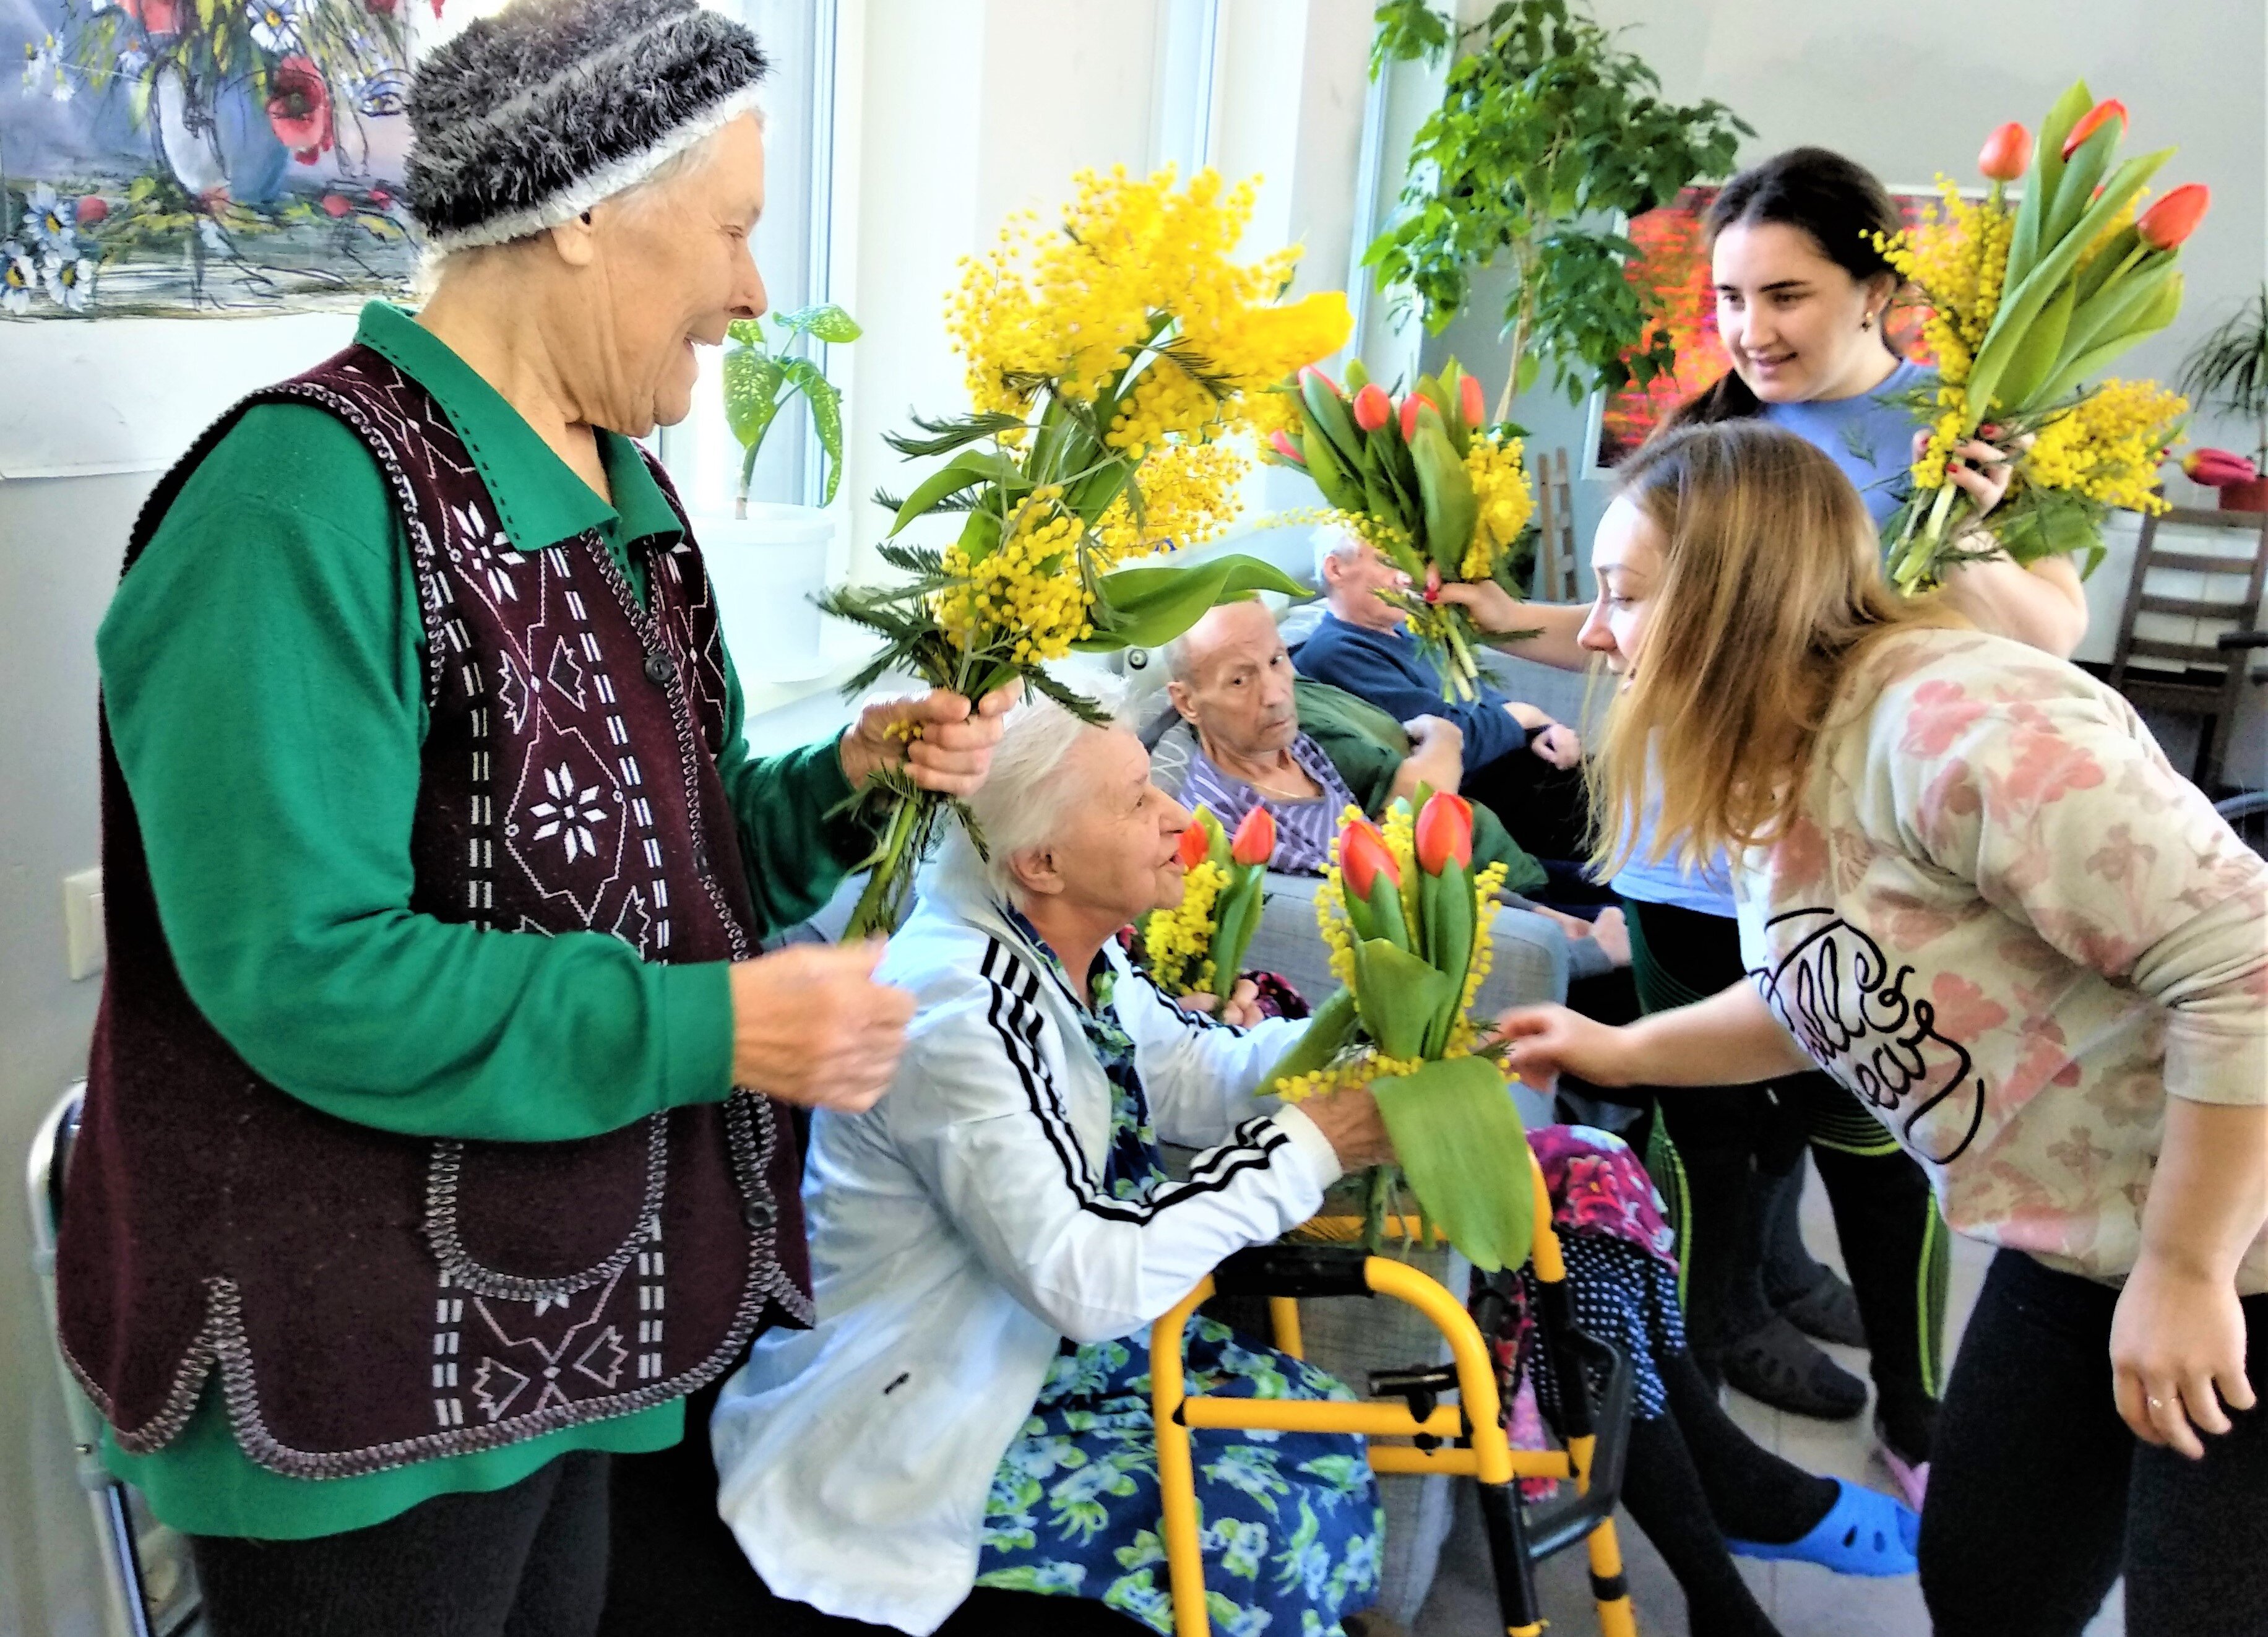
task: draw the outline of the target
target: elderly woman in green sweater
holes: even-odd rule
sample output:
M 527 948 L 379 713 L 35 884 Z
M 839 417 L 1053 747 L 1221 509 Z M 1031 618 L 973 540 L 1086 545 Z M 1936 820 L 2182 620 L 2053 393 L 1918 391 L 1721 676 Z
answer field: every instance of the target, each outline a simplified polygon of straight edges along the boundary
M 815 909 L 872 844 L 842 809 L 884 767 L 955 795 L 982 781 L 1007 700 L 939 696 L 870 707 L 838 738 L 762 758 L 744 743 L 744 704 L 683 510 L 636 439 L 688 413 L 696 349 L 766 306 L 747 240 L 764 202 L 754 37 L 688 0 L 521 0 L 427 58 L 414 86 L 409 200 L 441 259 L 433 297 L 417 314 L 372 304 L 347 351 L 232 409 L 157 487 L 99 636 L 109 968 L 61 1235 L 61 1337 L 105 1420 L 104 1459 L 191 1541 L 215 1633 L 592 1631 L 605 1594 L 609 1481 L 657 1459 L 707 1508 L 705 1445 L 676 1458 L 688 1397 L 727 1370 L 758 1330 L 810 1315 L 788 1104 L 858 1110 L 895 1073 L 912 1001 L 871 978 L 878 947 L 761 953 L 761 940 Z

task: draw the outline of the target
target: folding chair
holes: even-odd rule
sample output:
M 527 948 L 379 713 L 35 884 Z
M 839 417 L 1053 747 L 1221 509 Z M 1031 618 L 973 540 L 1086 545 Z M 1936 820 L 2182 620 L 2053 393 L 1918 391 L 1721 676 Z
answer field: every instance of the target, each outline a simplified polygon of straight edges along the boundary
M 161 1637 L 182 1626 L 197 1611 L 198 1601 L 183 1564 L 181 1589 L 153 1606 L 150 1578 L 144 1571 L 131 1491 L 110 1474 L 99 1455 L 98 1413 L 63 1363 L 59 1344 L 55 1355 L 78 1482 L 87 1493 L 97 1530 L 103 1539 L 110 1608 L 109 1629 L 136 1637 Z M 38 1126 L 27 1156 L 26 1182 L 33 1230 L 33 1260 L 51 1338 L 57 1334 L 55 1271 L 56 1237 L 70 1148 L 77 1135 L 85 1087 L 83 1082 L 69 1088 Z
M 1504 1432 L 1502 1395 L 1494 1356 L 1462 1302 L 1432 1279 L 1388 1257 L 1367 1256 L 1353 1246 L 1279 1243 L 1238 1252 L 1156 1323 L 1152 1334 L 1152 1396 L 1166 1552 L 1177 1637 L 1209 1637 L 1189 1428 L 1197 1427 L 1363 1434 L 1373 1470 L 1381 1473 L 1445 1473 L 1474 1478 L 1506 1637 L 1539 1637 L 1544 1624 L 1534 1582 L 1534 1565 L 1580 1540 L 1587 1543 L 1593 1595 L 1603 1637 L 1637 1637 L 1612 1515 L 1626 1457 L 1632 1394 L 1631 1364 L 1614 1347 L 1576 1329 L 1544 1176 L 1531 1154 L 1537 1221 L 1531 1260 L 1539 1287 L 1534 1368 L 1550 1370 L 1564 1413 L 1565 1450 L 1514 1451 Z M 1300 1356 L 1299 1298 L 1386 1295 L 1412 1305 L 1434 1324 L 1449 1346 L 1452 1364 L 1372 1373 L 1369 1401 L 1348 1403 L 1188 1395 L 1182 1343 L 1189 1316 L 1215 1292 L 1268 1297 L 1277 1347 Z M 1522 1506 L 1515 1485 L 1528 1477 L 1572 1480 L 1572 1494 L 1532 1508 Z M 1594 1399 L 1582 1362 L 1587 1355 L 1600 1365 L 1605 1384 Z

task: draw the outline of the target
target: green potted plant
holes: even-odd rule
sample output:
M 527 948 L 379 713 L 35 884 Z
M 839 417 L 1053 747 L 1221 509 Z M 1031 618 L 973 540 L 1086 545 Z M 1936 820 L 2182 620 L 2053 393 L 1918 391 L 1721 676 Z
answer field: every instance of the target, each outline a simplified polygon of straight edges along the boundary
M 2268 477 L 2260 475 L 2268 466 L 2268 282 L 2223 323 L 2203 338 L 2183 360 L 2178 386 L 2198 409 L 2217 411 L 2252 424 L 2257 445 L 2249 461 L 2223 451 L 2198 450 L 2183 463 L 2192 477 L 2219 489 L 2220 507 L 2228 510 L 2268 510 Z M 2247 464 L 2252 468 L 2249 479 L 2242 475 Z
M 742 670 L 765 680 L 791 682 L 826 669 L 818 598 L 826 586 L 837 522 L 829 510 L 841 483 L 843 450 L 841 394 L 810 353 L 812 341 L 843 345 L 858 338 L 862 329 L 840 306 L 825 302 L 763 319 L 737 321 L 730 326 L 721 366 L 726 424 L 741 451 L 731 518 L 703 519 L 699 529 L 728 647 Z M 799 396 L 806 402 L 823 454 L 825 476 L 818 505 L 749 502 L 749 488 L 765 440 Z
M 1419 304 L 1427 328 L 1439 332 L 1467 306 L 1474 271 L 1503 261 L 1512 276 L 1503 310 L 1510 357 L 1496 421 L 1550 361 L 1556 384 L 1575 403 L 1594 388 L 1646 383 L 1674 367 L 1674 343 L 1653 299 L 1623 275 L 1635 247 L 1619 231 L 1621 222 L 1666 203 L 1690 181 L 1727 175 L 1747 126 L 1714 99 L 1683 107 L 1663 100 L 1653 70 L 1569 0 L 1506 0 L 1482 22 L 1459 32 L 1423 0 L 1388 0 L 1377 8 L 1373 67 L 1458 50 L 1441 104 L 1414 136 L 1401 215 L 1366 252 L 1383 285 L 1405 289 Z

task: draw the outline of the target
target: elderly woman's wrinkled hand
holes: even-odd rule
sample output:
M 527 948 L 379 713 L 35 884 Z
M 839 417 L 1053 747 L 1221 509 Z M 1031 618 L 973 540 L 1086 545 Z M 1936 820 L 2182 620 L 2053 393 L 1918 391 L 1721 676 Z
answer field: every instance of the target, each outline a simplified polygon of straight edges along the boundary
M 1225 1007 L 1218 996 L 1202 992 L 1177 998 L 1175 1004 L 1184 1010 L 1216 1017 L 1219 1021 L 1241 1028 L 1253 1027 L 1263 1021 L 1266 1015 L 1259 1007 L 1257 985 L 1250 979 L 1239 979 Z
M 915 1007 L 912 994 L 872 979 L 886 945 L 878 940 L 844 946 L 798 945 L 732 966 L 730 977 L 733 1017 L 733 1084 L 806 1107 L 857 1113 L 877 1102 L 894 1078 Z
M 903 764 L 916 785 L 945 795 L 963 799 L 981 786 L 989 771 L 992 751 L 1000 740 L 1005 715 L 1020 698 L 1022 684 L 1019 679 L 987 694 L 973 709 L 965 696 L 939 689 L 920 697 L 880 701 L 867 704 L 838 743 L 843 771 L 854 788 L 880 769 Z
M 1392 1141 L 1370 1090 L 1357 1086 L 1308 1099 L 1297 1105 L 1330 1142 L 1344 1170 L 1351 1172 L 1395 1161 Z

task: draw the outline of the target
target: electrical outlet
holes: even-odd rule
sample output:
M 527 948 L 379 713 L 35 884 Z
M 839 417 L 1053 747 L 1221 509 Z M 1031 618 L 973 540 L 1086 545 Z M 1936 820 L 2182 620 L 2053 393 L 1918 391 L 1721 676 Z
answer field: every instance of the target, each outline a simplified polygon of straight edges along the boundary
M 77 873 L 64 878 L 63 886 L 68 976 L 73 981 L 83 980 L 102 970 L 106 959 L 103 886 L 101 871 L 98 868 Z

